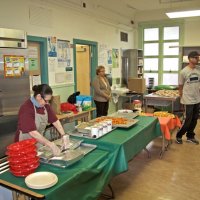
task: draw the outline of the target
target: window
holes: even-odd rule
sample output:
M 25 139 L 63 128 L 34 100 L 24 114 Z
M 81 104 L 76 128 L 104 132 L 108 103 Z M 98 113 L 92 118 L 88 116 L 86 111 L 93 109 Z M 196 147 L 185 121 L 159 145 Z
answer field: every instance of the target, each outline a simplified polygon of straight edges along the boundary
M 180 25 L 155 25 L 150 27 L 146 25 L 140 25 L 141 29 L 143 38 L 140 38 L 141 40 L 144 52 L 144 76 L 146 79 L 147 86 L 149 82 L 149 78 L 154 78 L 154 85 L 162 84 L 173 85 L 178 85 L 178 80 L 179 60 L 179 56 L 180 34 Z

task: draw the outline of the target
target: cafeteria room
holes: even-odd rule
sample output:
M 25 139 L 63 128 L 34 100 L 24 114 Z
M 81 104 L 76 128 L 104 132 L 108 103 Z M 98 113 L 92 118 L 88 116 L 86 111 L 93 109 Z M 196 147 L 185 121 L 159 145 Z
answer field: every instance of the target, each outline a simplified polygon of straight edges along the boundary
M 199 172 L 200 108 L 200 0 L 68 0 L 0 0 L 1 4 L 0 9 L 0 200 L 105 200 L 109 199 L 126 200 L 198 200 L 200 195 L 199 186 Z

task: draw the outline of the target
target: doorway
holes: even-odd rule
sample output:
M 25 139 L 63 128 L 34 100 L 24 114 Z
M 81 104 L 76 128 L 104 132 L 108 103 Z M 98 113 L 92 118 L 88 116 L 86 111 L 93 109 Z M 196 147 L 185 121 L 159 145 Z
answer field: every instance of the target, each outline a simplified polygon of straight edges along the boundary
M 38 72 L 40 71 L 41 75 L 41 83 L 46 83 L 47 85 L 49 81 L 48 78 L 48 66 L 47 51 L 47 38 L 40 37 L 34 36 L 27 36 L 28 41 L 30 45 L 33 45 L 34 55 L 38 54 L 38 56 L 40 68 Z M 38 49 L 39 47 L 39 52 L 36 53 L 36 49 Z
M 75 91 L 80 91 L 81 95 L 91 95 L 92 97 L 92 86 L 91 84 L 94 78 L 95 78 L 95 74 L 98 61 L 97 58 L 97 50 L 98 46 L 97 42 L 83 40 L 75 39 L 73 41 L 74 47 L 74 69 L 75 87 Z
M 88 45 L 83 45 L 77 44 L 76 47 L 76 75 L 77 81 L 76 83 L 77 87 L 77 91 L 80 91 L 81 94 L 86 95 L 90 95 L 91 93 L 90 83 L 91 81 L 91 55 L 90 57 L 91 53 L 90 46 Z

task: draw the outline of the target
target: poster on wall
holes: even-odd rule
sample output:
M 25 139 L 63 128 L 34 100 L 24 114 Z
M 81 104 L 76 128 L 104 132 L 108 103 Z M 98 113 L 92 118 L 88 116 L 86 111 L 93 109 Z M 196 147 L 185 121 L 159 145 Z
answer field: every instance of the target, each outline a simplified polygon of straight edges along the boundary
M 28 59 L 29 61 L 29 70 L 31 71 L 38 70 L 38 59 L 36 58 L 30 58 Z
M 34 75 L 39 75 L 40 73 L 40 59 L 39 50 L 37 49 L 41 48 L 37 45 L 38 46 L 34 46 L 35 44 L 34 45 L 33 44 L 29 44 L 28 49 L 28 61 L 29 71 L 29 75 L 33 76 Z M 31 45 L 32 45 L 33 45 L 32 47 Z
M 57 60 L 57 56 L 56 58 L 54 57 L 49 57 L 48 60 L 48 68 L 49 72 L 55 72 L 56 70 L 56 66 L 58 65 Z
M 70 48 L 70 42 L 66 40 L 59 40 L 58 38 L 57 43 L 57 53 L 58 63 L 58 67 L 64 67 L 62 68 L 70 67 L 71 63 Z
M 106 66 L 107 64 L 107 45 L 105 44 L 101 44 L 99 45 L 98 58 L 98 65 L 101 65 Z
M 119 49 L 112 49 L 112 67 L 114 68 L 118 68 L 119 66 Z
M 69 84 L 74 83 L 74 75 L 72 71 L 68 71 L 67 73 L 66 71 L 66 79 Z
M 48 57 L 57 57 L 57 40 L 55 36 L 51 36 L 47 38 L 48 44 Z
M 25 60 L 24 56 L 7 55 L 4 55 L 4 77 L 19 77 L 23 75 L 25 66 Z
M 108 50 L 107 53 L 107 63 L 108 65 L 112 65 L 112 50 Z

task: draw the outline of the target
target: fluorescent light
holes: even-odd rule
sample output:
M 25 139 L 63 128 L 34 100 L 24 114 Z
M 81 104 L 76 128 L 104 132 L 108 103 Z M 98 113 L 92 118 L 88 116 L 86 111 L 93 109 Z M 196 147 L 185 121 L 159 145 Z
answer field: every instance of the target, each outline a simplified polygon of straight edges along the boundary
M 171 12 L 165 14 L 170 18 L 180 18 L 189 17 L 193 17 L 200 16 L 200 10 L 191 10 L 189 11 L 185 11 Z

